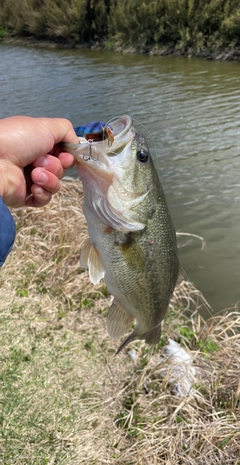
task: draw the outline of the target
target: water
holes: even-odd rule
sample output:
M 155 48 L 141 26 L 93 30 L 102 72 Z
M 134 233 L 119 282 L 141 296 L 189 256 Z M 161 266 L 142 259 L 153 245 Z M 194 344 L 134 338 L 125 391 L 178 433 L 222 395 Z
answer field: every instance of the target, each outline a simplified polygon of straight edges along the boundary
M 180 258 L 188 276 L 204 294 L 216 312 L 233 305 L 240 299 L 240 90 L 240 64 L 228 62 L 211 62 L 195 59 L 137 56 L 132 56 L 95 51 L 43 49 L 0 45 L 0 118 L 20 114 L 35 116 L 67 117 L 76 125 L 95 120 L 107 120 L 122 114 L 130 114 L 150 130 L 156 147 L 157 165 L 176 229 L 203 236 L 208 246 L 202 251 L 200 242 L 196 239 L 180 249 Z

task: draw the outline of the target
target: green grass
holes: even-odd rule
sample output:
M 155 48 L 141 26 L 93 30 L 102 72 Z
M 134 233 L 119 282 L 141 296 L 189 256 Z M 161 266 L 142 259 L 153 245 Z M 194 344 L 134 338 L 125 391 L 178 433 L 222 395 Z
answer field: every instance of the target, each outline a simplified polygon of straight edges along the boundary
M 108 424 L 106 435 L 113 441 L 110 418 L 105 417 L 105 407 L 103 402 L 106 392 L 112 389 L 107 370 L 106 359 L 110 346 L 103 353 L 98 349 L 99 341 L 99 333 L 102 329 L 92 331 L 90 327 L 84 330 L 84 317 L 77 313 L 66 316 L 63 324 L 59 323 L 54 310 L 48 311 L 36 302 L 27 299 L 25 306 L 14 306 L 3 313 L 0 321 L 1 333 L 0 396 L 0 463 L 12 465 L 33 464 L 60 464 L 65 465 L 83 463 L 101 463 L 111 444 L 101 444 L 101 427 Z M 83 327 L 80 332 L 78 319 L 81 318 Z M 94 431 L 100 435 L 99 439 L 93 437 Z
M 7 32 L 5 27 L 4 26 L 0 24 L 0 41 L 3 40 Z

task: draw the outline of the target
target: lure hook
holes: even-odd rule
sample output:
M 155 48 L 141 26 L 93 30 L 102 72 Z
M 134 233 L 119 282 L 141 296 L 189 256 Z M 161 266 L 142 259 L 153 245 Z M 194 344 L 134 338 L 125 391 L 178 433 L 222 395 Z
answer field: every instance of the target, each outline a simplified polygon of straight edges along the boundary
M 94 139 L 88 139 L 89 147 L 89 158 L 86 160 L 92 159 L 93 161 L 97 161 L 98 159 L 99 158 L 94 158 L 92 155 L 92 144 L 94 141 Z

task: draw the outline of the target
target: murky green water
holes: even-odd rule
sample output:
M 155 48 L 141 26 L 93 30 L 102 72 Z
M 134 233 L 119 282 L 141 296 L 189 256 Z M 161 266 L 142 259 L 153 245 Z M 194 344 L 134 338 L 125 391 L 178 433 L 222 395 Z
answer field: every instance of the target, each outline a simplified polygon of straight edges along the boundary
M 204 294 L 216 311 L 234 305 L 240 298 L 240 64 L 227 62 L 210 62 L 194 59 L 136 56 L 126 56 L 119 54 L 88 51 L 52 50 L 0 45 L 0 117 L 21 114 L 36 116 L 67 117 L 76 125 L 95 120 L 107 120 L 122 114 L 130 114 L 149 129 L 156 146 L 159 171 L 176 229 L 202 235 L 208 245 L 202 251 L 200 242 L 195 240 L 180 249 L 180 258 L 189 277 Z

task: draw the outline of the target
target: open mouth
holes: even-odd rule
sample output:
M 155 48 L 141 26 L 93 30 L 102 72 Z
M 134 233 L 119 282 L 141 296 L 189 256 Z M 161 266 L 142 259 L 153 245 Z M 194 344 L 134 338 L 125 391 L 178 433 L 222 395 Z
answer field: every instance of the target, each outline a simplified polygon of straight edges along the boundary
M 72 153 L 74 156 L 76 161 L 80 162 L 85 162 L 90 160 L 94 161 L 98 161 L 102 156 L 106 155 L 109 157 L 113 157 L 119 154 L 130 140 L 134 137 L 134 129 L 132 126 L 132 120 L 131 116 L 126 115 L 109 121 L 103 129 L 103 134 L 106 133 L 107 128 L 111 127 L 112 139 L 102 137 L 102 140 L 89 139 L 83 137 L 79 137 L 79 144 L 74 144 L 66 143 L 62 144 L 62 148 L 68 152 Z

